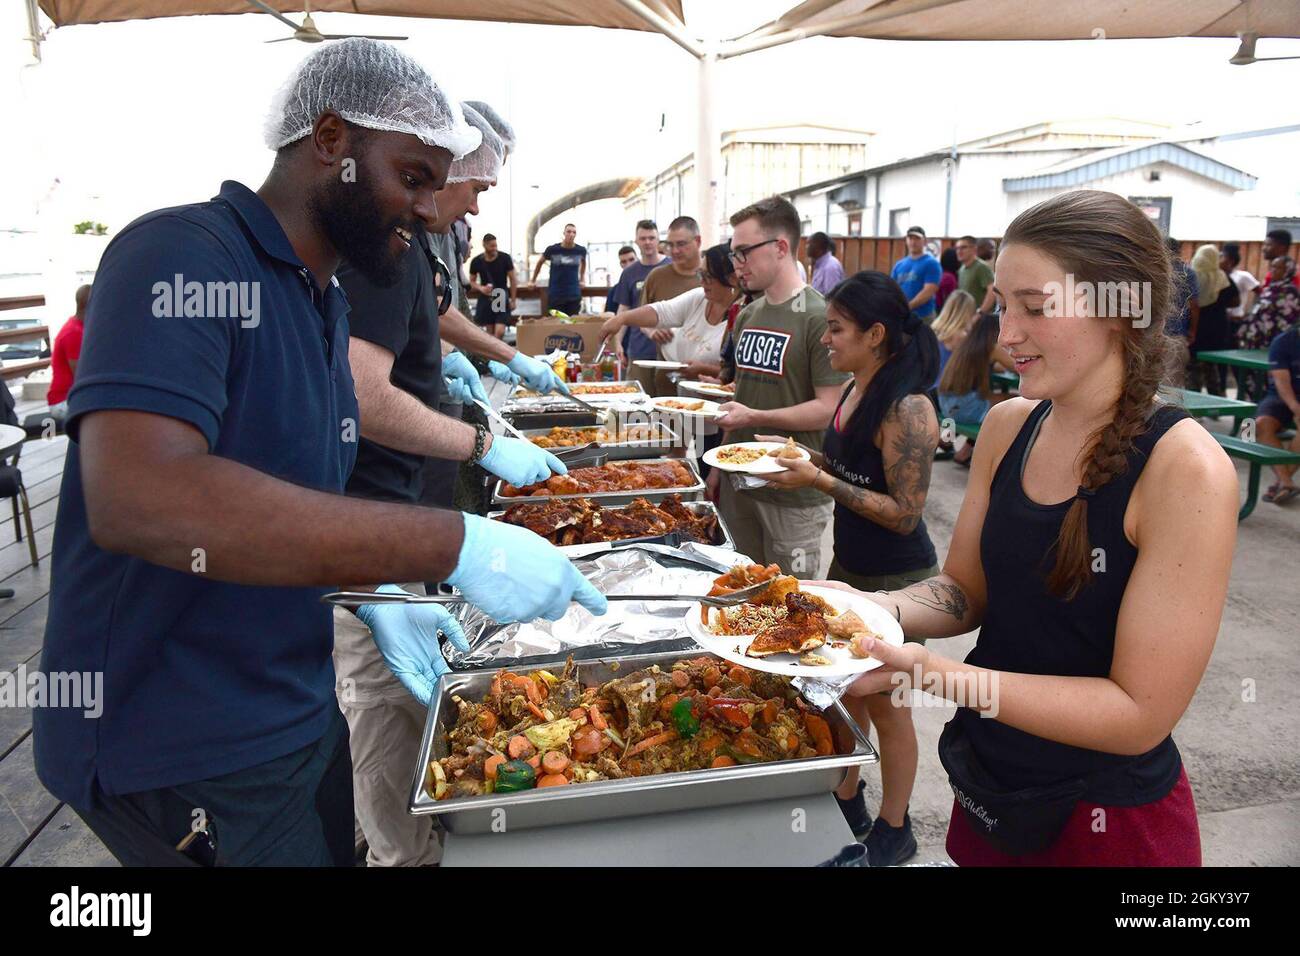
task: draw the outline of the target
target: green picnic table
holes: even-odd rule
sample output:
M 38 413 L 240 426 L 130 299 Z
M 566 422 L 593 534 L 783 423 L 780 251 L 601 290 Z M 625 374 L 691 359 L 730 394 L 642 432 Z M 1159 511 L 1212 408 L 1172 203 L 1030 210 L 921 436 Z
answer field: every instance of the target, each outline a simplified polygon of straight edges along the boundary
M 996 370 L 990 372 L 990 378 L 991 384 L 998 388 L 998 390 L 1004 393 L 1008 393 L 1011 389 L 1018 387 L 1019 381 L 1019 377 L 1015 372 Z
M 1258 371 L 1267 371 L 1269 367 L 1267 350 L 1259 349 L 1232 349 L 1228 350 L 1198 351 L 1195 356 L 1197 360 Z

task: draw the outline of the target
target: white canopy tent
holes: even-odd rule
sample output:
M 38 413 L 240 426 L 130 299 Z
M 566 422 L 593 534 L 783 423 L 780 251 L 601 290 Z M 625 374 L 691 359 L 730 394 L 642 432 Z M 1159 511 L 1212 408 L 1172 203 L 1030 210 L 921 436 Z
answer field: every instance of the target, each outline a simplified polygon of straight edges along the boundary
M 1180 37 L 1242 37 L 1242 49 L 1232 62 L 1253 63 L 1257 37 L 1300 37 L 1300 0 L 1092 0 L 1067 5 L 1047 0 L 806 0 L 767 24 L 737 38 L 698 38 L 686 23 L 682 0 L 576 0 L 564 6 L 549 0 L 498 0 L 487 6 L 480 0 L 318 0 L 314 3 L 273 0 L 27 0 L 33 45 L 39 51 L 38 6 L 56 26 L 203 14 L 333 12 L 613 28 L 660 32 L 698 61 L 697 147 L 695 153 L 697 193 L 696 212 L 706 245 L 717 240 L 717 179 L 721 146 L 713 106 L 718 61 L 814 36 L 909 40 L 1066 40 Z M 313 29 L 299 29 L 297 38 L 316 42 L 323 37 Z

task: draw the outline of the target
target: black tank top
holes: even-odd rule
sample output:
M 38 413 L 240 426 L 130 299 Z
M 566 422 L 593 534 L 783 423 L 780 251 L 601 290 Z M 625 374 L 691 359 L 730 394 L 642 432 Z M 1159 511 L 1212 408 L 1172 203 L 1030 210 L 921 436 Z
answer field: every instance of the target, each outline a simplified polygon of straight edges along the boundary
M 842 504 L 836 503 L 834 512 L 833 539 L 835 556 L 845 569 L 855 574 L 867 576 L 893 575 L 928 568 L 936 564 L 936 554 L 923 519 L 910 533 L 902 534 L 888 529 L 858 514 Z M 883 494 L 889 494 L 881 451 L 870 441 L 850 443 L 837 428 L 840 409 L 854 386 L 851 382 L 843 393 L 824 438 L 823 451 L 827 470 L 849 484 Z
M 1155 444 L 1171 426 L 1187 416 L 1182 408 L 1158 405 L 1129 454 L 1127 470 L 1100 488 L 1088 504 L 1088 541 L 1096 562 L 1104 559 L 1104 571 L 1095 563 L 1091 582 L 1069 603 L 1052 596 L 1045 587 L 1052 549 L 1071 501 L 1046 506 L 1030 500 L 1023 490 L 1022 477 L 1029 450 L 1052 404 L 1044 400 L 1032 411 L 996 470 L 980 541 L 981 558 L 987 586 L 987 607 L 976 646 L 965 659 L 969 664 L 1010 672 L 1049 675 L 1105 677 L 1110 673 L 1119 608 L 1138 553 L 1125 536 L 1122 520 L 1132 491 Z M 1134 806 L 1160 799 L 1172 789 L 1181 769 L 1181 759 L 1171 736 L 1141 756 L 1109 754 L 1045 740 L 963 707 L 956 716 L 980 760 L 1001 785 L 1010 790 L 1041 786 L 1094 774 L 1099 782 L 1086 797 L 1096 803 Z

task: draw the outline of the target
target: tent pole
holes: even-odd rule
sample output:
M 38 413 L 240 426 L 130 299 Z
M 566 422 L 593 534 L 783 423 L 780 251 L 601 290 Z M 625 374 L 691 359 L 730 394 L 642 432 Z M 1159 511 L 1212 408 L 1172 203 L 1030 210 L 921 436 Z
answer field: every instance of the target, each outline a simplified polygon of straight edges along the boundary
M 682 27 L 674 23 L 647 7 L 639 0 L 616 0 L 619 4 L 676 43 L 693 56 L 700 57 L 702 52 L 699 46 L 687 35 Z
M 707 248 L 718 241 L 718 171 L 721 167 L 721 151 L 715 112 L 716 75 L 717 53 L 710 44 L 699 59 L 697 109 L 697 141 L 695 153 L 696 201 L 696 217 L 700 226 L 702 247 Z

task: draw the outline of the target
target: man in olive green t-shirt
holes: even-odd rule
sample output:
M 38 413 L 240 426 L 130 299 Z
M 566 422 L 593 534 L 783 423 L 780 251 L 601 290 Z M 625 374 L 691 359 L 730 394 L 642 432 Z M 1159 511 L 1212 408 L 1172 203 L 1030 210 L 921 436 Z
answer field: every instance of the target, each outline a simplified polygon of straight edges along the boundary
M 995 299 L 993 291 L 994 275 L 993 269 L 977 256 L 977 240 L 971 236 L 962 236 L 957 241 L 955 248 L 958 259 L 961 264 L 958 274 L 958 287 L 972 296 L 978 310 L 982 313 L 992 312 Z
M 702 267 L 701 240 L 698 223 L 691 217 L 681 216 L 671 222 L 667 233 L 670 261 L 652 270 L 643 283 L 640 305 L 646 305 L 671 299 L 701 286 L 700 272 Z M 632 365 L 631 377 L 640 382 L 647 393 L 656 396 L 675 396 L 677 392 L 664 370 L 648 369 Z M 663 360 L 662 346 L 672 339 L 675 333 L 672 329 L 655 329 L 647 331 L 647 335 L 659 346 L 657 358 Z
M 813 449 L 819 449 L 848 375 L 832 370 L 828 351 L 820 341 L 827 327 L 824 297 L 802 282 L 796 258 L 801 222 L 792 204 L 779 197 L 770 197 L 733 215 L 732 257 L 744 288 L 760 295 L 736 319 L 731 333 L 735 346 L 735 400 L 722 405 L 718 424 L 725 430 L 724 443 L 753 440 L 757 434 L 788 436 Z M 764 484 L 738 488 L 744 476 L 729 476 L 715 469 L 709 475 L 710 488 L 717 491 L 719 507 L 739 550 L 761 564 L 777 563 L 785 574 L 814 579 L 820 573 L 822 535 L 832 518 L 833 503 L 812 488 L 791 491 Z

